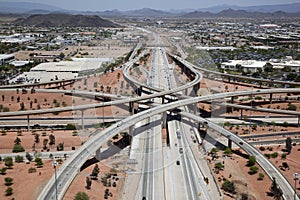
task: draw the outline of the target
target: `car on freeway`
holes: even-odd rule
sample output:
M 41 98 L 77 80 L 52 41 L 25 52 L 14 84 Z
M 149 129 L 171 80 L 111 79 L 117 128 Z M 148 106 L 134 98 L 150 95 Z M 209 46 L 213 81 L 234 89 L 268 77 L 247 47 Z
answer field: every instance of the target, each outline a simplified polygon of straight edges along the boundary
M 180 153 L 183 153 L 183 148 L 180 147 L 179 150 Z

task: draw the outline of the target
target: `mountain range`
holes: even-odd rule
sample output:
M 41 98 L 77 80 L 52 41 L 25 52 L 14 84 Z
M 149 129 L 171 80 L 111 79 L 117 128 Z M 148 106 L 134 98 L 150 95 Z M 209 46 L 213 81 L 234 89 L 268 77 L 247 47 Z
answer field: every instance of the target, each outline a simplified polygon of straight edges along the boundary
M 29 17 L 25 18 L 20 18 L 11 23 L 14 23 L 12 24 L 20 25 L 44 27 L 108 27 L 113 28 L 120 27 L 119 25 L 115 24 L 108 20 L 100 18 L 99 16 L 95 15 L 77 15 L 61 14 L 55 13 L 57 14 L 44 14 L 30 15 Z
M 58 13 L 73 14 L 92 15 L 96 15 L 104 17 L 126 17 L 124 16 L 133 17 L 188 17 L 192 18 L 203 17 L 234 17 L 232 18 L 239 17 L 249 18 L 258 17 L 300 17 L 300 3 L 287 4 L 275 5 L 251 6 L 247 7 L 242 7 L 231 5 L 223 5 L 206 8 L 193 9 L 171 10 L 166 11 L 162 10 L 157 10 L 149 8 L 145 8 L 137 10 L 122 11 L 118 10 L 96 11 L 98 12 L 86 11 L 78 11 L 62 9 L 58 7 L 48 5 L 39 3 L 19 2 L 0 2 L 0 14 L 6 13 L 27 15 L 42 14 Z

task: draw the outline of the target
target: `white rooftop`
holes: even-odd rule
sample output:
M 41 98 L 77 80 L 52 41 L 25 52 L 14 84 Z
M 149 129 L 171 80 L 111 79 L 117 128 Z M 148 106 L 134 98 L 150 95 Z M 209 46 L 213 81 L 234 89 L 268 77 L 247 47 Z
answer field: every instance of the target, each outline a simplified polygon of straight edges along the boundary
M 19 67 L 29 64 L 30 61 L 14 61 L 12 62 L 9 63 L 15 66 L 15 67 Z
M 74 61 L 66 61 L 54 62 L 42 63 L 31 69 L 30 71 L 38 71 L 57 72 L 72 72 L 76 73 L 78 72 L 95 70 L 101 67 L 101 66 L 104 62 L 108 62 L 104 59 L 95 59 L 88 58 L 84 59 L 74 59 Z
M 31 83 L 40 82 L 40 83 L 44 82 L 48 82 L 56 80 L 70 79 L 78 77 L 78 73 L 66 72 L 59 72 L 61 73 L 53 72 L 46 72 L 32 71 L 28 71 L 30 72 L 25 72 L 18 76 L 10 80 L 10 83 L 17 83 L 18 80 L 23 80 L 23 83 Z
M 217 47 L 203 47 L 197 46 L 196 49 L 204 50 L 208 50 L 206 51 L 211 50 L 236 50 L 237 48 L 231 46 Z
M 2 59 L 6 59 L 10 58 L 14 56 L 13 54 L 0 54 L 0 61 Z
M 241 65 L 242 67 L 249 68 L 262 68 L 268 63 L 267 61 L 263 61 L 249 60 L 231 60 L 228 62 L 223 62 L 222 65 L 232 66 Z

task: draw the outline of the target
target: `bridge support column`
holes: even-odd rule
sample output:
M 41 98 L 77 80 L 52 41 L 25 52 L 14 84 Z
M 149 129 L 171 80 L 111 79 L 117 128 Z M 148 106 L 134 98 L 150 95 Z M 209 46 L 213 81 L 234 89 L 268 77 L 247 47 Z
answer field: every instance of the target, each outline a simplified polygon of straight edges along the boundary
M 243 119 L 243 109 L 241 109 L 240 112 L 240 119 Z
M 272 99 L 273 95 L 274 94 L 270 93 L 270 104 L 272 104 Z
M 234 104 L 234 97 L 232 95 L 231 99 L 230 103 L 231 101 L 231 104 Z
M 27 115 L 27 130 L 30 131 L 30 122 L 29 115 Z
M 161 114 L 163 115 L 162 118 L 162 128 L 167 128 L 167 114 L 168 113 L 164 112 Z
M 130 141 L 130 145 L 131 145 L 134 131 L 134 127 L 136 126 L 133 125 L 129 127 L 129 133 L 128 133 L 131 138 Z
M 95 157 L 98 161 L 101 161 L 101 146 L 96 152 Z
M 228 139 L 228 147 L 231 148 L 232 148 L 232 140 Z
M 129 112 L 130 114 L 134 114 L 134 102 L 129 102 Z
M 81 110 L 81 122 L 82 130 L 84 130 L 84 110 Z
M 298 116 L 298 127 L 300 127 L 300 116 Z
M 184 92 L 187 97 L 188 93 L 188 90 L 187 87 L 184 91 L 186 92 Z
M 166 103 L 165 102 L 165 96 L 162 96 L 162 104 Z
M 193 90 L 195 94 L 196 97 L 198 92 L 198 91 L 200 87 L 200 83 L 198 84 L 194 86 L 193 85 Z

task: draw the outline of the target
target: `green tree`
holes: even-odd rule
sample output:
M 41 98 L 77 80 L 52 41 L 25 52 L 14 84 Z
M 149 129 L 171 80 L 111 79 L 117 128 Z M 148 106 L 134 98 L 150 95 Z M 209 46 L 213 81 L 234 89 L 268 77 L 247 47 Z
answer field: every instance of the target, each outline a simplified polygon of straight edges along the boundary
M 287 110 L 297 111 L 295 110 L 297 110 L 297 106 L 291 103 L 288 103 L 288 107 Z
M 258 181 L 259 180 L 263 180 L 265 175 L 263 173 L 259 173 Z
M 7 170 L 8 169 L 4 167 L 0 169 L 0 173 L 1 175 L 5 175 Z
M 92 182 L 89 177 L 86 177 L 86 187 L 87 189 L 91 189 Z
M 224 165 L 221 163 L 219 162 L 215 164 L 215 168 L 219 170 L 220 170 L 224 169 Z
M 273 177 L 272 184 L 270 188 L 270 192 L 274 195 L 274 199 L 277 200 L 281 200 L 282 198 L 283 193 L 281 189 L 278 185 L 276 181 L 275 177 Z
M 255 156 L 250 156 L 247 163 L 247 166 L 251 167 L 252 166 L 256 163 L 256 159 Z
M 98 164 L 96 164 L 90 176 L 93 177 L 91 178 L 97 180 L 98 179 L 98 175 L 100 171 Z
M 257 173 L 257 172 L 259 168 L 258 167 L 254 165 L 255 166 L 252 166 L 248 169 L 250 169 L 249 174 L 252 174 L 250 175 Z
M 3 180 L 5 181 L 5 185 L 8 186 L 12 185 L 13 183 L 13 178 L 9 177 L 7 177 Z
M 15 157 L 15 161 L 16 163 L 20 163 L 23 162 L 23 156 L 18 155 L 16 156 Z
M 10 169 L 12 168 L 13 164 L 13 158 L 11 157 L 6 157 L 5 159 L 4 157 L 5 166 Z
M 231 148 L 227 147 L 226 147 L 224 151 L 224 154 L 228 155 L 228 156 L 232 154 L 232 152 Z
M 49 141 L 50 139 L 49 145 L 54 145 L 55 143 L 55 136 L 52 134 L 49 135 Z
M 36 143 L 39 143 L 40 141 L 39 135 L 40 137 L 40 135 L 36 133 L 34 136 L 35 141 L 34 139 L 35 144 Z
M 14 141 L 14 144 L 18 145 L 21 144 L 21 140 L 18 136 Z
M 84 192 L 77 192 L 74 198 L 74 200 L 89 200 L 89 199 L 88 195 Z
M 36 157 L 35 160 L 37 167 L 42 167 L 43 165 L 42 159 L 38 157 Z
M 12 152 L 15 153 L 24 152 L 25 151 L 24 147 L 20 144 L 15 144 L 13 147 Z
M 233 194 L 235 193 L 235 188 L 234 183 L 227 180 L 226 179 L 223 183 L 221 188 L 225 191 Z
M 6 191 L 6 196 L 9 196 L 13 194 L 13 188 L 9 187 L 8 186 L 6 190 L 5 193 Z
M 43 140 L 43 149 L 47 149 L 47 145 L 49 140 L 46 138 Z
M 59 143 L 57 146 L 57 151 L 63 151 L 64 149 L 64 143 Z
M 291 153 L 292 147 L 292 139 L 289 137 L 288 136 L 285 142 L 286 142 L 286 147 L 285 145 L 286 150 L 288 153 L 289 155 Z

